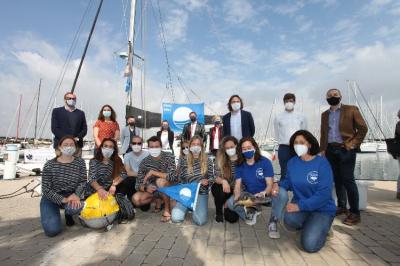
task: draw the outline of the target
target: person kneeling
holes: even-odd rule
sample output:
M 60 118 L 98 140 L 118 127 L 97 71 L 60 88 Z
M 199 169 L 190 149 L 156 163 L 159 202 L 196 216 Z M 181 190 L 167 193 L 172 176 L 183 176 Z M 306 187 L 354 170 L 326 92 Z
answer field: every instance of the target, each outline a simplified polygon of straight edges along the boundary
M 180 183 L 187 183 L 198 182 L 201 184 L 195 210 L 193 213 L 193 222 L 197 225 L 204 225 L 208 219 L 208 190 L 215 178 L 214 175 L 212 159 L 208 158 L 204 150 L 203 139 L 199 136 L 195 135 L 189 142 L 189 154 L 183 159 L 178 178 Z M 178 201 L 176 205 L 172 210 L 172 221 L 175 223 L 180 223 L 184 221 L 188 209 L 180 203 Z
M 298 155 L 289 160 L 287 167 L 287 173 L 286 178 L 273 186 L 273 205 L 275 209 L 271 217 L 270 228 L 272 224 L 276 228 L 277 222 L 283 217 L 284 224 L 288 229 L 297 230 L 301 230 L 300 244 L 305 251 L 311 253 L 319 251 L 324 245 L 336 212 L 336 207 L 332 197 L 333 181 L 333 176 L 331 166 L 326 158 L 318 155 L 319 149 L 318 141 L 310 132 L 303 130 L 299 130 L 290 138 L 290 148 Z M 293 200 L 288 204 L 288 190 L 293 191 Z
M 166 222 L 170 221 L 171 217 L 170 210 L 170 200 L 168 196 L 157 191 L 157 188 L 168 186 L 173 182 L 174 182 L 176 169 L 175 168 L 175 158 L 171 153 L 162 151 L 161 148 L 161 141 L 156 135 L 148 139 L 148 149 L 150 156 L 148 156 L 140 163 L 138 175 L 135 186 L 137 191 L 133 196 L 132 200 L 135 206 L 139 207 L 144 206 L 149 206 L 154 199 L 161 198 L 164 204 L 164 210 L 161 221 Z
M 264 199 L 271 194 L 274 173 L 273 172 L 273 168 L 271 162 L 260 154 L 260 150 L 258 145 L 252 137 L 245 137 L 247 138 L 242 138 L 239 144 L 239 158 L 238 165 L 235 170 L 235 182 L 234 195 L 228 199 L 228 208 L 236 212 L 241 219 L 245 220 L 246 224 L 251 225 L 255 225 L 257 216 L 260 214 L 259 208 L 247 208 L 242 205 L 237 204 L 241 194 L 243 185 L 243 192 L 247 192 L 253 195 L 257 199 Z

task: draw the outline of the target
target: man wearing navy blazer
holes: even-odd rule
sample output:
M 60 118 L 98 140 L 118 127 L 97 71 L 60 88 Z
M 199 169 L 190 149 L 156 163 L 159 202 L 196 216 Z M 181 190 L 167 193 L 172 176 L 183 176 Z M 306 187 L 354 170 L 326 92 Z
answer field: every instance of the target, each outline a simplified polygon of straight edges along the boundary
M 253 137 L 255 133 L 255 127 L 253 118 L 251 113 L 243 110 L 243 102 L 241 98 L 237 95 L 232 95 L 228 102 L 228 108 L 230 112 L 223 116 L 223 130 L 224 136 L 233 136 L 239 140 L 244 137 Z

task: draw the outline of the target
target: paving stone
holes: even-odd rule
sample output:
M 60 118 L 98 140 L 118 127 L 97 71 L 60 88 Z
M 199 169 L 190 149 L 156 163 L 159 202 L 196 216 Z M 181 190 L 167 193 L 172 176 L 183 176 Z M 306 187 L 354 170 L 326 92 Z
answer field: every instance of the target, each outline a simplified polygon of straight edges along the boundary
M 162 236 L 162 232 L 157 231 L 153 231 L 147 235 L 144 239 L 146 241 L 158 241 Z
M 222 246 L 210 246 L 210 244 L 207 248 L 206 255 L 206 260 L 224 261 L 224 250 Z
M 230 254 L 242 254 L 242 249 L 241 242 L 237 241 L 225 241 L 225 253 Z
M 174 243 L 175 241 L 175 237 L 171 236 L 163 236 L 157 243 L 155 247 L 155 248 L 170 249 Z
M 368 264 L 375 266 L 381 266 L 388 265 L 387 263 L 380 258 L 374 254 L 368 253 L 359 253 L 358 255 L 364 259 Z
M 187 241 L 183 240 L 177 239 L 169 252 L 169 255 L 167 256 L 172 257 L 185 258 L 187 251 L 189 247 L 189 243 Z
M 263 263 L 264 263 L 263 258 L 260 251 L 256 248 L 243 248 L 243 256 L 246 264 Z
M 144 262 L 145 263 L 147 263 L 151 265 L 161 265 L 167 255 L 169 251 L 165 249 L 153 249 L 150 253 L 146 258 Z
M 241 243 L 242 247 L 250 247 L 257 248 L 259 247 L 257 238 L 253 237 L 242 237 L 241 239 Z
M 184 261 L 183 259 L 179 258 L 167 257 L 169 258 L 166 258 L 162 264 L 164 266 L 179 266 L 183 265 Z
M 228 266 L 239 266 L 244 265 L 244 260 L 242 255 L 232 254 L 225 254 L 224 257 L 224 264 Z
M 127 241 L 127 245 L 133 246 L 135 247 L 140 244 L 143 240 L 145 236 L 146 235 L 140 234 L 134 234 L 129 237 Z
M 145 254 L 132 253 L 132 254 L 127 257 L 123 262 L 122 265 L 125 266 L 141 265 L 143 262 L 146 256 Z
M 133 252 L 133 253 L 138 254 L 147 254 L 151 252 L 151 251 L 154 247 L 156 243 L 155 241 L 142 241 L 135 249 Z
M 343 265 L 347 265 L 347 264 L 344 259 L 343 259 L 330 248 L 328 247 L 324 247 L 323 249 L 319 251 L 319 253 L 324 260 L 325 260 L 328 265 L 336 266 Z

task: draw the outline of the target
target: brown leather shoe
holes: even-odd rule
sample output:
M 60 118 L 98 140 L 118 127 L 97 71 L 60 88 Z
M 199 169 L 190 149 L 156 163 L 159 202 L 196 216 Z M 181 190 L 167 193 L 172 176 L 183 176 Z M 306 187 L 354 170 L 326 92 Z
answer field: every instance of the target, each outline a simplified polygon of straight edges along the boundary
M 351 213 L 344 219 L 343 223 L 347 225 L 352 226 L 357 224 L 361 222 L 361 215 L 359 214 Z
M 340 216 L 340 215 L 344 214 L 348 215 L 349 213 L 348 209 L 346 208 L 338 207 L 336 210 L 336 216 Z

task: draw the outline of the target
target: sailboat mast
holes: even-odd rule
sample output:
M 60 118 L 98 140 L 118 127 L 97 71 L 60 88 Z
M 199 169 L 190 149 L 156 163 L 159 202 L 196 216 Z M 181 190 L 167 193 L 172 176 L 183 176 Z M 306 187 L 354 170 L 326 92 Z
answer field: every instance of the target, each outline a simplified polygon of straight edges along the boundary
M 75 93 L 74 92 L 78 78 L 80 74 L 81 68 L 83 64 L 86 54 L 91 38 L 92 34 L 93 34 L 96 23 L 103 3 L 103 0 L 101 0 L 96 13 L 91 29 L 91 30 L 88 37 L 80 63 L 75 77 L 71 91 L 71 93 Z
M 134 47 L 135 25 L 135 18 L 136 4 L 136 0 L 131 0 L 130 19 L 129 27 L 128 46 L 128 54 L 127 63 L 124 75 L 127 77 L 127 83 L 129 83 L 129 89 L 127 92 L 127 96 L 128 100 L 127 104 L 131 106 L 132 106 L 132 86 L 133 68 L 132 70 L 134 51 Z
M 23 97 L 21 93 L 19 102 L 18 115 L 17 121 L 16 134 L 16 139 L 17 141 L 19 137 L 20 121 L 21 110 L 22 102 L 22 97 Z
M 41 87 L 42 79 L 40 79 L 38 90 L 37 102 L 36 106 L 35 123 L 34 139 L 38 138 L 37 137 L 37 129 L 38 117 L 39 107 L 39 103 Z

